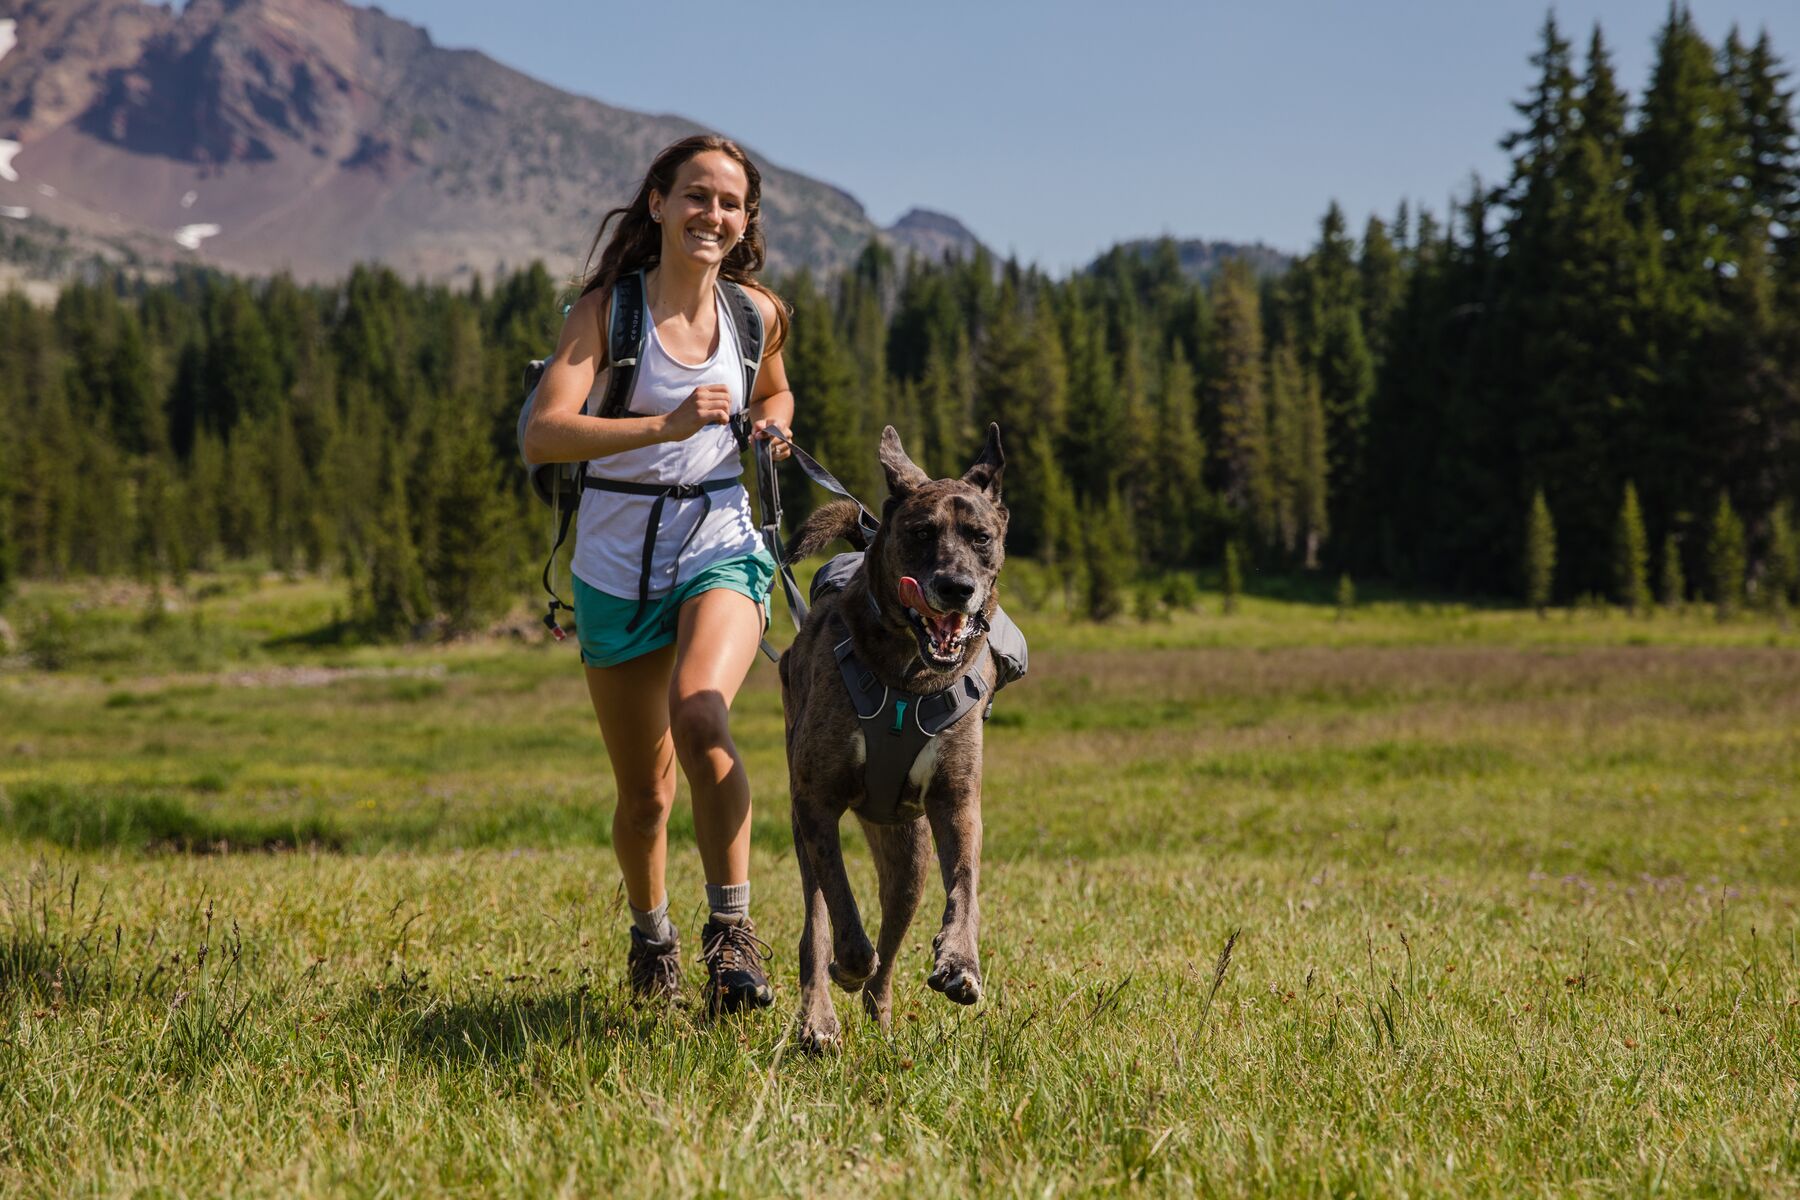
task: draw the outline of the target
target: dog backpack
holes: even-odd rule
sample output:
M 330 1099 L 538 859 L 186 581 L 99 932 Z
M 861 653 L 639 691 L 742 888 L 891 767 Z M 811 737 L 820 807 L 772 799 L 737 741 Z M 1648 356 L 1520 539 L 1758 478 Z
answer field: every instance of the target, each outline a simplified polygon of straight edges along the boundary
M 533 495 L 551 508 L 553 539 L 542 574 L 542 586 L 550 598 L 543 621 L 558 641 L 565 635 L 556 618 L 557 610 L 573 611 L 556 595 L 549 575 L 589 479 L 586 462 L 535 463 L 524 452 L 525 435 L 548 359 L 539 359 L 528 362 L 522 376 L 523 399 L 516 426 L 517 446 Z M 645 281 L 643 269 L 619 276 L 611 292 L 607 343 L 608 385 L 597 410 L 591 409 L 592 396 L 583 411 L 609 420 L 626 417 L 637 369 L 650 330 L 645 318 Z M 766 336 L 762 316 L 745 287 L 733 281 L 720 278 L 716 286 L 733 323 L 745 371 L 744 400 L 746 408 L 753 396 Z M 741 414 L 731 424 L 741 452 L 748 444 L 748 427 Z

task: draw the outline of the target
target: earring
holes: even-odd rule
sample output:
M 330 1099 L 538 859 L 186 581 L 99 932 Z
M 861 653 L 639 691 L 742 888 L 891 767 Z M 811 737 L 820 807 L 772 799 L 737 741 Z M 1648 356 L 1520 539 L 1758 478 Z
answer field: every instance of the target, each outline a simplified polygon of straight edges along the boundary
M 655 223 L 660 223 L 661 219 L 660 213 L 653 212 L 650 214 L 651 220 Z

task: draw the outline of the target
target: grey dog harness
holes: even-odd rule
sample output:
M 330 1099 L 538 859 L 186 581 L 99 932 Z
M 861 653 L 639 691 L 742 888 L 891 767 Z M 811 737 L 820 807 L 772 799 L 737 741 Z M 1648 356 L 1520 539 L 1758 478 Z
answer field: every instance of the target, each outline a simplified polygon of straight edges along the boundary
M 848 626 L 834 614 L 830 622 L 837 664 L 862 730 L 865 749 L 864 777 L 866 798 L 857 815 L 874 823 L 886 825 L 909 823 L 924 814 L 924 789 L 910 781 L 912 767 L 929 742 L 977 708 L 987 710 L 988 687 L 976 671 L 967 672 L 945 690 L 920 696 L 892 689 L 879 681 L 859 660 Z

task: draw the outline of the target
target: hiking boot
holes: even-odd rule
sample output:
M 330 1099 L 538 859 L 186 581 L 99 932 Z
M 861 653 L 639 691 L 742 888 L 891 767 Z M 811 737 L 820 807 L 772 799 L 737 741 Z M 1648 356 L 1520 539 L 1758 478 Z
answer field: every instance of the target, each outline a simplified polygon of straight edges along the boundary
M 652 942 L 633 926 L 630 930 L 631 943 L 627 961 L 629 984 L 634 995 L 650 1000 L 672 1001 L 679 997 L 681 990 L 681 974 L 678 937 L 673 937 L 666 943 Z
M 732 1013 L 747 1008 L 764 1008 L 773 1003 L 773 992 L 761 963 L 770 958 L 771 948 L 756 935 L 753 923 L 747 915 L 733 920 L 709 919 L 702 932 L 702 957 L 708 972 L 706 1008 L 709 1015 Z

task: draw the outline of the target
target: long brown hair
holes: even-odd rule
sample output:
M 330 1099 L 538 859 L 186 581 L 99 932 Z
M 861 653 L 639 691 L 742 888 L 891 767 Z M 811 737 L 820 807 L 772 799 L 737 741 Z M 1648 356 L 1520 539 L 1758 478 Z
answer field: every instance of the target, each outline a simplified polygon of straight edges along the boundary
M 679 168 L 696 155 L 713 150 L 727 155 L 743 168 L 747 181 L 744 234 L 727 253 L 720 269 L 721 277 L 765 293 L 774 303 L 776 327 L 765 340 L 764 356 L 779 351 L 788 333 L 788 308 L 783 301 L 754 278 L 766 261 L 760 209 L 761 178 L 758 168 L 734 141 L 715 134 L 700 134 L 678 140 L 657 154 L 632 199 L 624 206 L 610 210 L 601 221 L 583 265 L 594 264 L 582 284 L 581 295 L 600 289 L 609 289 L 623 274 L 653 267 L 660 261 L 662 227 L 650 219 L 649 196 L 653 190 L 667 197 L 672 193 Z M 607 230 L 616 217 L 620 221 L 608 240 Z

